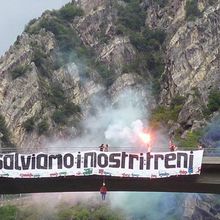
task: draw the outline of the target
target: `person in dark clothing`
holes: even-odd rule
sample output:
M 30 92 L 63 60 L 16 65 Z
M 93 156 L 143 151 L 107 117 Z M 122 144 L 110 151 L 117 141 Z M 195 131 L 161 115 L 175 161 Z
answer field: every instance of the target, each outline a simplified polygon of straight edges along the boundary
M 104 151 L 105 147 L 104 144 L 101 144 L 99 147 L 100 151 Z
M 100 187 L 100 191 L 102 198 L 102 200 L 105 200 L 106 195 L 107 191 L 107 189 L 105 185 L 105 184 L 104 182 L 101 188 Z

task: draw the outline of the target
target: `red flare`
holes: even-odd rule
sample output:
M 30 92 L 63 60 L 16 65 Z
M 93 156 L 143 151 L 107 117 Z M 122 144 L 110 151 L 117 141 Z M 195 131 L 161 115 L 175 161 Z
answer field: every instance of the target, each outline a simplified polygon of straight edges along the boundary
M 141 139 L 145 144 L 149 144 L 151 140 L 150 134 L 148 133 L 139 133 L 139 136 Z

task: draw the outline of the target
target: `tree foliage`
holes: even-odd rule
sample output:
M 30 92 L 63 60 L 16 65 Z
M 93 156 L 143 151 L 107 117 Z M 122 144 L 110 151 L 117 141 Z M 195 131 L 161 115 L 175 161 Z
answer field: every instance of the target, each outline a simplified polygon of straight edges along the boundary
M 32 117 L 28 119 L 22 124 L 26 131 L 28 132 L 32 132 L 34 129 L 35 125 L 35 121 L 34 117 Z
M 69 20 L 69 21 L 74 19 L 77 16 L 82 16 L 83 14 L 83 10 L 72 3 L 69 3 L 67 4 L 60 9 L 58 14 L 62 19 Z
M 183 149 L 194 149 L 196 148 L 203 133 L 202 130 L 198 130 L 194 131 L 189 131 L 184 139 L 179 136 L 177 134 L 175 138 L 177 142 L 179 147 Z
M 49 125 L 46 119 L 44 119 L 40 121 L 37 126 L 38 133 L 41 135 L 42 134 L 44 134 L 48 131 Z
M 24 75 L 27 70 L 28 72 L 29 66 L 27 65 L 19 65 L 11 71 L 11 75 L 13 80 L 19 77 Z
M 2 136 L 1 138 L 0 138 L 4 145 L 2 146 L 8 148 L 12 151 L 14 148 L 15 150 L 15 147 L 13 143 L 11 142 L 10 137 L 10 133 L 6 125 L 5 119 L 0 113 L 0 132 Z M 7 150 L 6 148 L 5 150 Z
M 209 97 L 208 102 L 208 106 L 207 104 L 208 109 L 211 113 L 219 110 L 220 108 L 220 90 L 214 89 L 210 92 L 208 99 Z
M 146 13 L 141 5 L 139 0 L 127 0 L 125 5 L 118 5 L 118 21 L 116 30 L 117 34 L 125 34 L 129 36 L 130 41 L 132 45 L 136 48 L 137 52 L 136 58 L 128 64 L 124 65 L 123 72 L 136 72 L 144 77 L 148 78 L 150 73 L 153 78 L 153 82 L 157 84 L 153 87 L 158 89 L 158 82 L 161 75 L 164 69 L 164 62 L 163 58 L 162 45 L 166 37 L 166 33 L 162 30 L 158 29 L 151 29 L 146 27 L 145 23 L 146 17 Z M 158 5 L 160 2 L 162 5 L 162 1 L 157 1 Z
M 199 11 L 198 6 L 198 0 L 187 0 L 185 9 L 186 11 L 186 16 L 187 20 L 195 20 L 195 18 L 201 16 L 202 13 Z

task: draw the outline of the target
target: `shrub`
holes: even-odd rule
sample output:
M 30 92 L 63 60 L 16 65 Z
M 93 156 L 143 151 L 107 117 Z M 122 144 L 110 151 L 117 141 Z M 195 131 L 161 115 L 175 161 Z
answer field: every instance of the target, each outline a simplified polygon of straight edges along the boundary
M 60 106 L 64 105 L 65 101 L 65 97 L 64 92 L 62 88 L 59 84 L 54 84 L 56 85 L 52 85 L 50 89 L 50 93 L 48 99 L 48 100 L 50 103 L 58 108 Z
M 2 135 L 1 139 L 5 147 L 10 148 L 10 151 L 12 151 L 16 149 L 16 147 L 14 145 L 10 140 L 10 133 L 6 125 L 5 119 L 1 114 L 0 116 L 0 132 L 1 132 L 3 136 Z
M 45 61 L 46 55 L 42 50 L 35 47 L 34 49 L 33 47 L 34 51 L 32 61 L 33 62 L 34 62 L 37 67 L 43 66 L 42 65 Z
M 185 138 L 181 138 L 178 136 L 175 137 L 176 141 L 178 142 L 178 146 L 181 148 L 188 149 L 186 148 L 191 149 L 195 149 L 197 146 L 199 142 L 199 140 L 202 136 L 203 133 L 202 130 L 198 130 L 196 131 L 192 131 L 188 132 Z
M 0 207 L 0 219 L 8 220 L 12 220 L 16 219 L 17 208 L 15 206 L 9 205 L 4 206 Z
M 52 117 L 53 121 L 58 124 L 65 124 L 66 123 L 66 119 L 65 112 L 62 110 L 57 110 L 53 113 Z
M 177 95 L 174 97 L 173 98 L 171 101 L 171 105 L 170 103 L 172 109 L 173 108 L 176 106 L 183 105 L 186 99 L 185 97 L 180 95 Z
M 198 0 L 187 0 L 185 9 L 186 11 L 186 16 L 187 20 L 195 20 L 195 18 L 201 16 L 202 13 L 199 11 L 198 6 Z
M 48 131 L 49 125 L 46 119 L 44 119 L 40 122 L 39 122 L 37 127 L 39 128 L 37 129 L 39 134 L 41 135 L 42 134 L 46 133 Z
M 156 82 L 155 88 L 160 88 L 158 85 L 158 81 L 161 75 L 164 70 L 164 65 L 162 49 L 162 45 L 166 37 L 166 33 L 162 30 L 152 30 L 145 26 L 145 13 L 141 7 L 139 0 L 127 0 L 125 6 L 118 5 L 118 22 L 116 30 L 116 34 L 127 34 L 129 37 L 131 43 L 138 51 L 136 59 L 130 64 L 124 66 L 122 72 L 129 72 L 133 71 L 143 75 L 143 77 L 147 76 L 149 79 L 149 71 L 153 78 L 153 82 Z M 158 0 L 157 3 L 161 5 L 161 6 L 165 6 L 167 0 Z
M 128 28 L 134 31 L 140 31 L 141 27 L 144 26 L 145 22 L 145 14 L 140 5 L 138 0 L 132 0 L 134 1 L 129 1 L 125 7 L 119 6 L 118 9 L 119 23 Z
M 21 65 L 17 66 L 14 70 L 11 71 L 11 75 L 13 80 L 25 74 L 26 71 L 28 71 L 29 67 L 28 65 Z
M 219 110 L 220 108 L 220 91 L 216 89 L 215 89 L 211 91 L 208 98 L 209 98 L 207 108 L 208 106 L 208 109 L 211 113 Z
M 32 118 L 27 119 L 22 125 L 25 129 L 28 133 L 29 132 L 33 131 L 35 126 L 35 122 L 34 117 L 30 117 Z
M 81 111 L 81 110 L 80 106 L 77 105 L 73 103 L 68 102 L 68 104 L 67 102 L 64 106 L 64 110 L 65 116 L 69 117 L 70 116 L 74 114 L 82 112 Z
M 63 19 L 68 20 L 72 20 L 77 16 L 82 16 L 83 14 L 83 10 L 80 8 L 74 5 L 75 4 L 68 3 L 59 10 L 59 14 L 58 15 Z
M 168 108 L 161 106 L 160 106 L 153 111 L 150 118 L 150 122 L 151 126 L 156 128 L 160 126 L 161 124 L 165 126 L 167 126 L 168 121 L 171 120 L 175 122 L 176 121 L 177 121 L 180 110 L 181 112 L 182 106 L 183 105 L 177 105 L 172 108 Z

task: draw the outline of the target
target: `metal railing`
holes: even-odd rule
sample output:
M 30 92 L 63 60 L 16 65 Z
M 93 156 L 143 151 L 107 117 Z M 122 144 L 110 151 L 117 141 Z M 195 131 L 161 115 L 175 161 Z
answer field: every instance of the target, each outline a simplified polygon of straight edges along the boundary
M 16 150 L 17 153 L 23 154 L 40 153 L 38 152 L 51 153 L 72 152 L 83 151 L 99 150 L 99 146 L 87 147 L 78 147 L 74 146 L 64 147 L 60 147 L 54 146 L 56 147 L 32 148 L 20 148 Z M 119 147 L 113 146 L 109 146 L 109 151 L 113 151 L 111 152 L 117 151 L 136 152 L 147 152 L 147 147 L 129 147 L 125 146 Z M 220 157 L 220 146 L 219 148 L 215 148 L 205 147 L 204 150 L 204 156 L 213 156 Z M 170 152 L 169 147 L 152 147 L 152 152 Z M 14 148 L 1 148 L 0 153 L 6 153 L 15 152 Z M 178 147 L 177 150 L 185 150 L 189 151 L 194 150 L 198 150 L 198 148 L 184 148 Z

